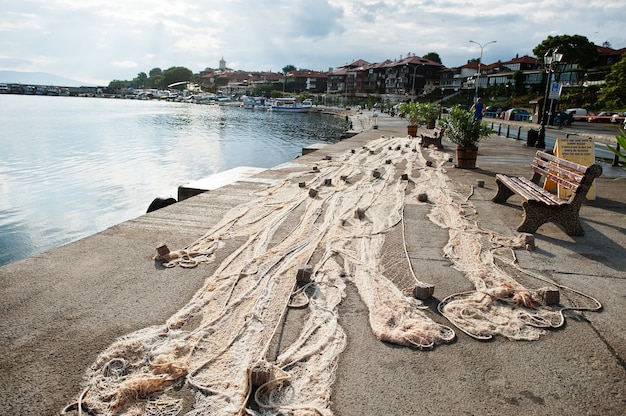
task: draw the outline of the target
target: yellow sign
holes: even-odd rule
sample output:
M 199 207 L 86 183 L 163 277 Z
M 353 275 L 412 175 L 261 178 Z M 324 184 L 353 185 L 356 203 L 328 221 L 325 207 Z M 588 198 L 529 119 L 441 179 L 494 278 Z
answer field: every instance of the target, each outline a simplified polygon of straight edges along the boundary
M 561 158 L 586 166 L 592 165 L 595 161 L 594 143 L 592 138 L 557 138 L 554 150 L 554 155 Z M 558 186 L 557 194 L 559 198 L 565 199 L 569 197 L 571 191 L 561 186 Z M 590 188 L 586 196 L 587 200 L 595 200 L 596 195 L 595 190 L 595 181 Z

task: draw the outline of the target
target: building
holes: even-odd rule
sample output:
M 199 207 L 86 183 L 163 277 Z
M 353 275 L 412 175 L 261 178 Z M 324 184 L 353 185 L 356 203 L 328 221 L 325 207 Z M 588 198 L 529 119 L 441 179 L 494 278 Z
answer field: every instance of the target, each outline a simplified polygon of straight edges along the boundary
M 283 90 L 289 84 L 289 90 L 298 93 L 307 92 L 324 96 L 325 101 L 341 104 L 356 98 L 361 99 L 373 96 L 396 102 L 440 91 L 442 96 L 446 93 L 466 91 L 496 87 L 507 97 L 514 89 L 518 91 L 540 85 L 545 75 L 543 64 L 536 58 L 528 55 L 518 56 L 508 61 L 482 64 L 475 60 L 457 68 L 446 68 L 441 64 L 412 54 L 403 58 L 373 63 L 358 59 L 326 72 L 316 71 L 295 71 L 285 74 L 266 72 L 253 72 L 237 71 L 227 68 L 223 56 L 219 63 L 219 69 L 202 75 L 200 84 L 207 88 L 216 88 L 228 95 L 248 95 L 254 86 L 260 84 L 282 84 Z M 625 52 L 626 48 L 616 50 L 605 46 L 598 46 L 598 60 L 591 69 L 582 69 L 571 63 L 563 63 L 558 70 L 558 78 L 564 88 L 597 85 L 602 85 L 611 65 L 618 61 Z M 522 82 L 523 86 L 515 85 Z

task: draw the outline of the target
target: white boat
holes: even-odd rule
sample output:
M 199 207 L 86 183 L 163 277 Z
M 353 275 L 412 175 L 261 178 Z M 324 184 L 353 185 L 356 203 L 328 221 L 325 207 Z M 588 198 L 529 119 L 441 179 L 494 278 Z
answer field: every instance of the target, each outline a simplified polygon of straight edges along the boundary
M 297 98 L 276 98 L 271 107 L 272 111 L 282 112 L 301 113 L 308 112 L 311 107 L 303 105 Z
M 267 99 L 264 97 L 245 97 L 243 102 L 243 106 L 245 109 L 262 110 L 266 110 L 268 107 L 267 103 Z

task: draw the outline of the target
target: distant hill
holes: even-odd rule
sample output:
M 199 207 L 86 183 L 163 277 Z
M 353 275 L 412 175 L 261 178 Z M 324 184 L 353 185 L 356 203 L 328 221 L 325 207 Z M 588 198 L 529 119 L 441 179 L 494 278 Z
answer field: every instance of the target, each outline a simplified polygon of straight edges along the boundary
M 0 83 L 13 83 L 37 85 L 64 86 L 67 87 L 95 86 L 95 84 L 85 83 L 49 73 L 35 72 L 4 71 L 0 69 Z

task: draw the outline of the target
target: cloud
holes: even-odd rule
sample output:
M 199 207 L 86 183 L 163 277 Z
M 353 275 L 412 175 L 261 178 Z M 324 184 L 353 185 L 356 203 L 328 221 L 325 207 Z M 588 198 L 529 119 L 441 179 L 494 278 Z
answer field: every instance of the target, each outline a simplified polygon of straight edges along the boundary
M 231 69 L 280 71 L 287 64 L 311 69 L 326 70 L 356 59 L 378 62 L 403 56 L 410 52 L 419 55 L 437 51 L 446 66 L 458 66 L 480 55 L 480 49 L 468 42 L 471 38 L 483 44 L 495 39 L 499 42 L 484 49 L 484 62 L 507 60 L 517 55 L 532 54 L 532 49 L 549 35 L 579 34 L 598 44 L 608 41 L 616 48 L 626 47 L 626 34 L 623 30 L 623 12 L 626 8 L 626 0 L 619 0 L 593 5 L 581 0 L 558 3 L 547 0 L 532 0 L 527 3 L 499 3 L 489 0 L 179 0 L 32 0 L 28 1 L 0 0 L 0 69 L 42 72 L 49 72 L 88 82 L 108 83 L 111 79 L 132 79 L 140 72 L 147 72 L 156 67 L 185 66 L 197 73 L 207 67 L 217 67 L 222 55 Z
M 140 66 L 136 63 L 138 62 L 130 61 L 116 61 L 112 62 L 113 66 L 121 68 L 136 68 Z

